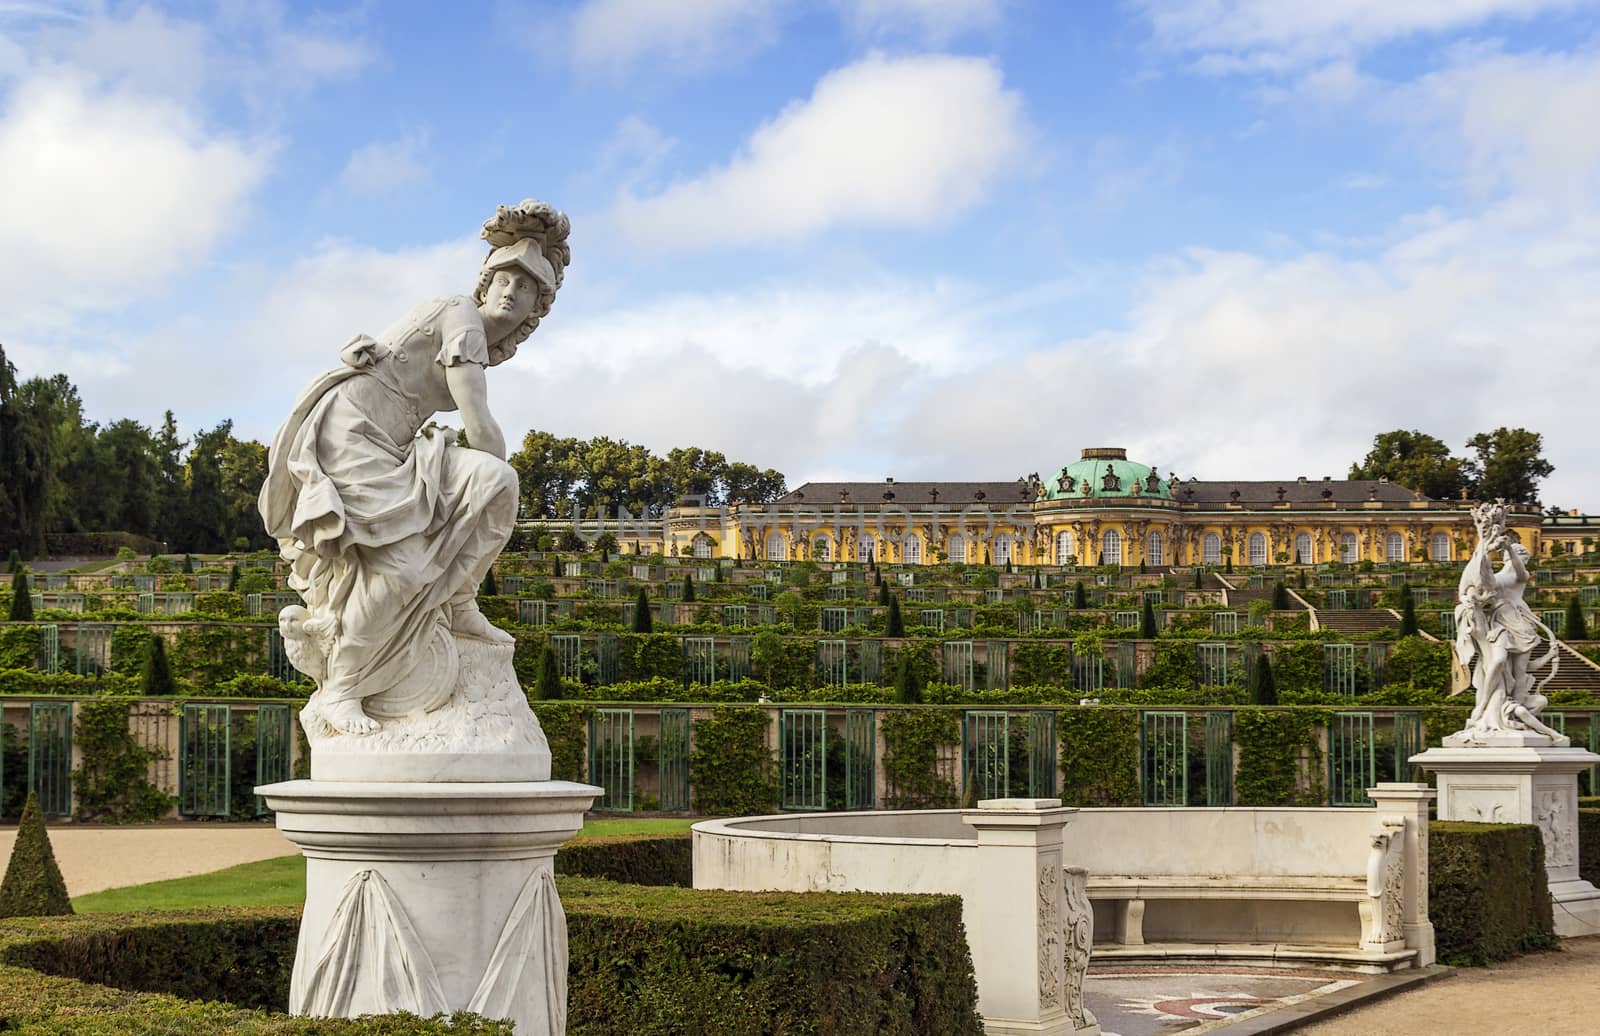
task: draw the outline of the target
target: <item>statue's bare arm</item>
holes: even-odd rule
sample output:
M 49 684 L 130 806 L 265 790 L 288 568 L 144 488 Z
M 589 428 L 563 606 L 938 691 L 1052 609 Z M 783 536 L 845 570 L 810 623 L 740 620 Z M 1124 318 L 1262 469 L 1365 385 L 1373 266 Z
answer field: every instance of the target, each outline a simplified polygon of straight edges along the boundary
M 460 414 L 471 447 L 487 452 L 504 461 L 506 454 L 504 435 L 488 408 L 485 366 L 468 362 L 446 367 L 447 386 Z

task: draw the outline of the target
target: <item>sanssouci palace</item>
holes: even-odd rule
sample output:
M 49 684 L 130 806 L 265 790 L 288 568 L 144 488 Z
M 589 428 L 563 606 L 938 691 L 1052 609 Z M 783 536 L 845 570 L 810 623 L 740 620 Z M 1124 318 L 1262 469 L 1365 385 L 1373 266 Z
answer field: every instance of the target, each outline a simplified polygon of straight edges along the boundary
M 1463 560 L 1474 538 L 1469 500 L 1438 500 L 1390 481 L 1299 477 L 1264 481 L 1206 481 L 1184 478 L 1129 459 L 1124 448 L 1088 448 L 1052 476 L 993 482 L 808 482 L 768 504 L 673 508 L 660 522 L 622 530 L 623 550 L 705 558 L 879 562 L 906 565 L 958 562 L 1020 565 L 1151 566 L 1302 564 Z M 1537 555 L 1552 549 L 1574 553 L 1593 551 L 1600 520 L 1585 516 L 1543 517 L 1536 506 L 1511 507 L 1510 530 Z

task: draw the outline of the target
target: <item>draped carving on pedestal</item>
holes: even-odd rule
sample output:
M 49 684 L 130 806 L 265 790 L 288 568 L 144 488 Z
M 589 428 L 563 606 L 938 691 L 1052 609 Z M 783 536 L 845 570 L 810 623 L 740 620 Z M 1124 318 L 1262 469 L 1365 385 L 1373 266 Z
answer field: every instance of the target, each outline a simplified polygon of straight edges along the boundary
M 567 926 L 550 868 L 540 868 L 530 875 L 520 891 L 494 949 L 484 975 L 467 1009 L 489 1018 L 546 1018 L 549 1036 L 563 1036 L 566 1030 L 566 962 L 568 958 Z
M 307 946 L 303 941 L 291 982 L 290 1013 L 326 1017 L 353 1017 L 361 1014 L 406 1011 L 425 1017 L 450 1010 L 431 959 L 411 921 L 382 876 L 368 868 L 352 874 L 342 890 L 331 920 L 303 973 Z

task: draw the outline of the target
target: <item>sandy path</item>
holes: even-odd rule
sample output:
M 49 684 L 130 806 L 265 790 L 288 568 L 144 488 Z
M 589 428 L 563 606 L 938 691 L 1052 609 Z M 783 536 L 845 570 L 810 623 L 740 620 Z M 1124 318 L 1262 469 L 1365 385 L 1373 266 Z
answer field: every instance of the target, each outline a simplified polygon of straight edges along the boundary
M 1600 936 L 1564 940 L 1562 952 L 1532 955 L 1484 968 L 1460 968 L 1455 974 L 1324 1022 L 1294 1030 L 1306 1036 L 1412 1036 L 1421 1033 L 1535 1033 L 1541 1036 L 1587 1036 L 1600 1030 L 1600 1024 L 1588 1011 L 1588 1001 L 1600 984 Z
M 177 823 L 173 824 L 131 826 L 51 825 L 48 830 L 54 853 L 71 896 L 107 889 L 205 873 L 242 863 L 298 853 L 298 849 L 268 823 Z M 0 860 L 9 860 L 16 834 L 15 826 L 0 828 Z

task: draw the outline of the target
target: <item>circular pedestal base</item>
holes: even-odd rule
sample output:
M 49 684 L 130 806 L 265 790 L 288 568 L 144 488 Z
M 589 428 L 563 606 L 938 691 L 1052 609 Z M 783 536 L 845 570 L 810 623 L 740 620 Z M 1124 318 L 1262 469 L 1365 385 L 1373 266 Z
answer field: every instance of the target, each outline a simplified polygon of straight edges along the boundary
M 277 816 L 277 827 L 301 848 L 307 860 L 307 893 L 291 987 L 290 1013 L 338 1017 L 406 1010 L 422 1015 L 468 1010 L 490 1017 L 515 1019 L 518 1033 L 547 1034 L 563 1030 L 565 1013 L 566 929 L 552 878 L 555 849 L 581 827 L 583 813 L 603 789 L 568 782 L 460 783 L 292 781 L 257 789 Z

